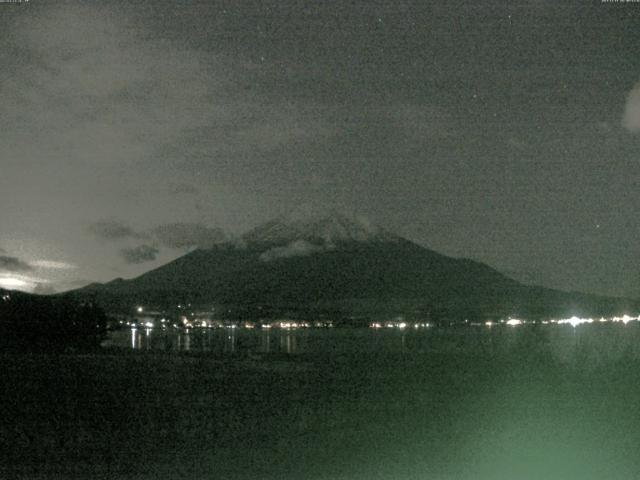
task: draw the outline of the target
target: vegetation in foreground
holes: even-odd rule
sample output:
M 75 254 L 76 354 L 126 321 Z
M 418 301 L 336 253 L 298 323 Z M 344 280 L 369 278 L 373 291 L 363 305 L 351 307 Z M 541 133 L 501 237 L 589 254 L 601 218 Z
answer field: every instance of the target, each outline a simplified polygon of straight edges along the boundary
M 17 292 L 5 292 L 0 295 L 0 351 L 37 352 L 86 351 L 99 347 L 106 331 L 107 319 L 101 308 L 91 301 L 78 301 L 67 296 L 57 297 L 29 295 Z

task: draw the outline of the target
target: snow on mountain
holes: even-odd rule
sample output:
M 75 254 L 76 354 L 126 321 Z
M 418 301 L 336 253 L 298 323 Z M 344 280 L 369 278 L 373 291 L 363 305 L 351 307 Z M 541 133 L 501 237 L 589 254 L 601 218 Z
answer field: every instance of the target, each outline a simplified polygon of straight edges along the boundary
M 243 236 L 243 240 L 249 243 L 290 244 L 302 241 L 330 245 L 341 242 L 352 241 L 364 242 L 373 241 L 396 241 L 398 237 L 373 224 L 366 219 L 359 217 L 346 215 L 335 210 L 318 209 L 306 207 L 301 207 L 289 213 L 283 215 L 252 230 Z
M 283 258 L 288 258 L 298 256 L 304 256 L 329 250 L 335 248 L 333 244 L 317 245 L 304 240 L 296 240 L 284 246 L 279 246 L 268 249 L 259 256 L 260 260 L 266 262 Z
M 636 303 L 626 300 L 563 292 L 521 284 L 478 262 L 448 257 L 394 235 L 362 219 L 332 211 L 302 208 L 258 227 L 245 235 L 239 243 L 220 244 L 212 248 L 196 250 L 131 280 L 117 280 L 104 285 L 90 286 L 76 293 L 97 299 L 109 308 L 130 311 L 132 305 L 141 304 L 168 306 L 188 301 L 200 305 L 223 305 L 236 307 L 238 315 L 260 318 L 269 315 L 275 318 L 295 312 L 305 316 L 316 314 L 347 316 L 353 314 L 372 316 L 399 313 L 429 315 L 435 319 L 493 319 L 513 315 L 535 318 L 579 315 L 584 316 L 610 315 L 636 309 Z

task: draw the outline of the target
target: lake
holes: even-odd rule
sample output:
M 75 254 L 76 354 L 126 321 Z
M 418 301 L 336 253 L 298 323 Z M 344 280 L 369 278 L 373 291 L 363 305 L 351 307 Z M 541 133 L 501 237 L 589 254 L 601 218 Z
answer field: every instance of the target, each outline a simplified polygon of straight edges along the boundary
M 640 350 L 640 329 L 637 321 L 625 325 L 614 323 L 599 323 L 574 327 L 570 325 L 510 325 L 474 326 L 462 325 L 454 327 L 404 328 L 298 328 L 294 329 L 272 328 L 206 328 L 188 329 L 132 328 L 111 332 L 106 345 L 142 351 L 164 351 L 206 353 L 221 355 L 265 354 L 317 355 L 352 353 L 399 353 L 418 354 L 428 352 L 436 353 L 495 354 L 517 349 L 521 355 L 531 349 L 538 350 L 542 348 L 556 360 L 569 361 L 587 348 L 592 354 L 613 359 L 622 355 L 636 355 Z
M 510 326 L 409 329 L 281 329 L 127 330 L 112 333 L 110 347 L 91 355 L 1 355 L 0 382 L 9 387 L 0 390 L 0 478 L 211 479 L 440 479 L 444 480 L 581 479 L 638 479 L 640 472 L 640 325 L 620 324 Z

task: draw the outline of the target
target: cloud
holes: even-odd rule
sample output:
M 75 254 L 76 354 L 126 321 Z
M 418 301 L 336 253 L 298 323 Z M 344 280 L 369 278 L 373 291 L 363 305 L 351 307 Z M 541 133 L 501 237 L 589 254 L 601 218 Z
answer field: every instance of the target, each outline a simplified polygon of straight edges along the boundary
M 635 133 L 640 132 L 640 81 L 634 87 L 628 94 L 622 121 L 622 126 L 630 132 Z
M 159 247 L 178 249 L 195 247 L 200 248 L 210 248 L 217 244 L 224 242 L 227 238 L 225 234 L 221 229 L 214 227 L 209 227 L 200 223 L 178 222 L 160 225 L 145 231 L 137 231 L 122 221 L 115 219 L 108 219 L 92 223 L 89 227 L 89 231 L 97 237 L 108 240 L 141 239 L 149 240 L 155 250 Z M 45 262 L 50 266 L 53 262 Z M 132 249 L 125 249 L 127 252 Z
M 46 260 L 39 260 L 37 261 L 30 262 L 30 265 L 33 267 L 62 270 L 69 270 L 78 268 L 77 266 L 69 263 L 56 261 Z
M 275 105 L 265 104 L 263 97 L 246 89 L 243 84 L 260 75 L 262 67 L 240 59 L 234 54 L 218 53 L 163 38 L 164 33 L 153 28 L 153 19 L 143 26 L 118 7 L 66 3 L 47 7 L 28 19 L 18 19 L 10 30 L 6 59 L 1 57 L 0 67 L 12 73 L 0 95 L 3 111 L 0 125 L 19 139 L 0 145 L 0 154 L 16 159 L 16 166 L 24 167 L 26 163 L 41 165 L 54 157 L 62 163 L 75 167 L 74 178 L 78 177 L 80 170 L 91 179 L 103 178 L 107 173 L 113 182 L 144 181 L 171 170 L 177 158 L 184 158 L 183 146 L 192 143 L 192 135 L 203 136 L 212 142 L 206 146 L 234 154 L 255 153 L 316 137 L 332 127 L 330 123 L 318 120 L 318 114 L 286 100 Z M 171 152 L 165 166 L 158 159 L 168 148 Z M 213 150 L 207 149 L 202 153 L 210 159 Z M 32 141 L 23 149 L 24 139 L 28 136 Z M 102 175 L 96 175 L 95 166 L 101 170 Z
M 49 284 L 48 280 L 41 278 L 34 277 L 16 272 L 12 274 L 0 273 L 0 288 L 15 289 L 25 291 L 32 291 L 39 284 Z
M 126 224 L 116 219 L 108 219 L 95 222 L 89 225 L 89 231 L 97 237 L 108 240 L 116 240 L 130 238 L 144 238 L 145 235 L 134 230 Z
M 329 250 L 333 248 L 331 245 L 316 245 L 303 240 L 297 240 L 283 247 L 274 247 L 262 253 L 259 257 L 261 261 L 267 262 L 282 258 L 288 258 L 302 256 L 307 256 L 312 254 Z
M 158 249 L 152 246 L 144 244 L 136 247 L 122 249 L 120 252 L 121 255 L 127 263 L 132 264 L 138 264 L 146 262 L 155 260 L 159 251 Z
M 16 257 L 2 255 L 0 258 L 0 270 L 3 270 L 13 272 L 18 272 L 31 271 L 33 268 L 28 263 L 21 260 Z
M 27 281 L 20 278 L 9 276 L 4 276 L 0 273 L 0 288 L 13 289 L 22 289 L 31 288 L 34 286 Z
M 187 248 L 191 247 L 206 248 L 210 248 L 226 240 L 226 236 L 222 230 L 214 227 L 208 227 L 198 223 L 171 223 L 154 228 L 151 233 L 158 243 L 164 247 L 173 248 Z

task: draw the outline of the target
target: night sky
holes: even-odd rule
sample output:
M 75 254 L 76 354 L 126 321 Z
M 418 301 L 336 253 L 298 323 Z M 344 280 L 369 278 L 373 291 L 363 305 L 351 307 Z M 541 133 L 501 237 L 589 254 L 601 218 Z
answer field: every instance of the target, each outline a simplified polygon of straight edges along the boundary
M 175 1 L 33 1 L 0 5 L 0 286 L 48 292 L 139 274 L 198 247 L 204 247 L 238 234 L 302 203 L 336 208 L 361 215 L 420 244 L 446 254 L 480 260 L 521 281 L 564 289 L 640 297 L 640 3 L 602 3 L 598 1 L 465 2 L 461 1 L 367 2 L 320 2 L 279 0 L 256 2 Z

